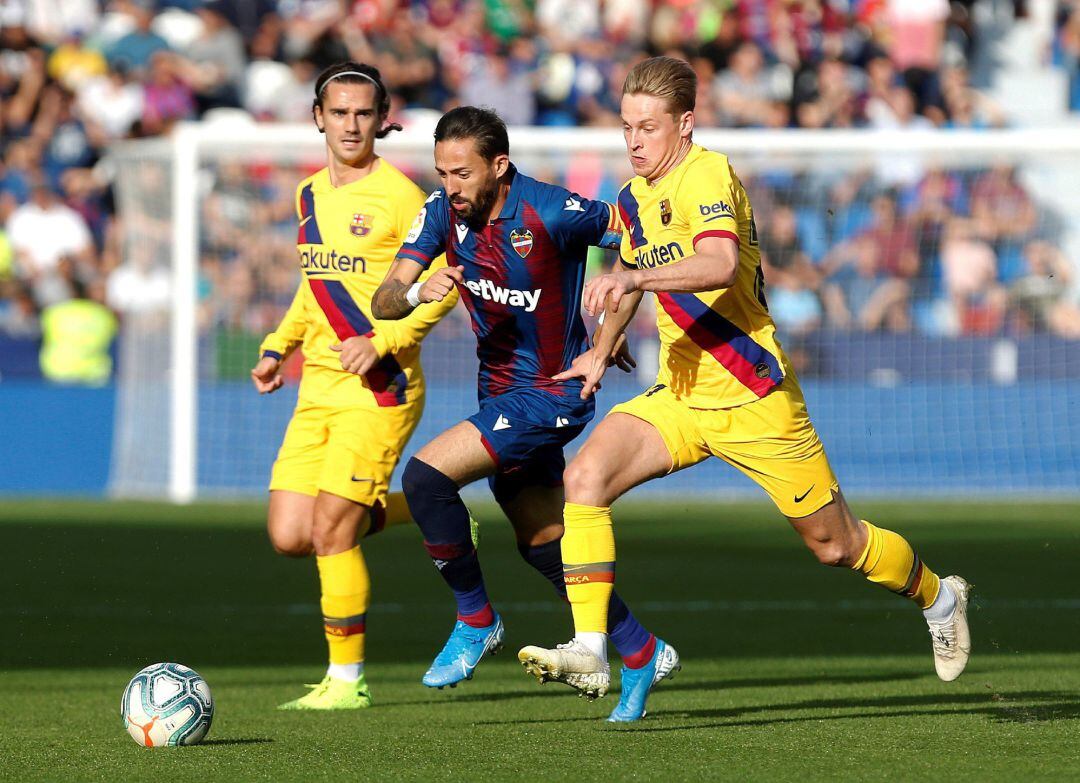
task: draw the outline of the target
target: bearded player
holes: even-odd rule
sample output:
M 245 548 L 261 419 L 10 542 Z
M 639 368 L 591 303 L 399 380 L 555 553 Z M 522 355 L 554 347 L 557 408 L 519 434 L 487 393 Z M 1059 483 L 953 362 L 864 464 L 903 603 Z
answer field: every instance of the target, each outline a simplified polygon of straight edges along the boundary
M 455 303 L 456 294 L 399 322 L 375 323 L 370 314 L 370 298 L 384 276 L 425 198 L 422 190 L 374 151 L 374 141 L 401 127 L 387 122 L 390 98 L 376 68 L 348 61 L 325 69 L 315 83 L 314 121 L 326 138 L 328 165 L 299 184 L 296 199 L 299 228 L 297 243 L 302 279 L 290 308 L 277 330 L 265 338 L 252 378 L 260 394 L 281 388 L 280 366 L 292 349 L 302 346 L 304 365 L 297 404 L 272 471 L 267 531 L 277 552 L 302 558 L 314 552 L 319 573 L 324 631 L 329 650 L 327 675 L 308 694 L 282 705 L 280 709 L 327 710 L 367 708 L 372 702 L 364 674 L 364 647 L 370 580 L 357 538 L 410 519 L 402 495 L 387 495 L 391 475 L 421 415 L 424 402 L 424 380 L 420 364 L 420 340 Z
M 924 564 L 903 536 L 854 517 L 847 505 L 808 414 L 797 379 L 778 342 L 766 302 L 751 202 L 725 156 L 693 144 L 696 75 L 686 62 L 660 56 L 635 65 L 624 84 L 621 108 L 627 151 L 635 176 L 621 191 L 617 202 L 627 229 L 621 248 L 622 267 L 591 281 L 583 296 L 587 311 L 607 313 L 595 345 L 556 378 L 583 381 L 582 397 L 592 395 L 607 367 L 606 356 L 636 310 L 644 291 L 655 291 L 661 348 L 658 383 L 641 395 L 614 408 L 591 435 L 565 472 L 566 507 L 562 553 L 567 573 L 604 570 L 604 578 L 567 582 L 576 631 L 572 643 L 553 649 L 526 646 L 518 656 L 529 671 L 540 678 L 553 668 L 585 675 L 605 671 L 608 599 L 613 587 L 615 548 L 610 505 L 633 487 L 716 456 L 743 471 L 766 491 L 821 563 L 855 569 L 871 581 L 913 601 L 923 611 L 929 625 L 937 673 L 946 682 L 959 676 L 969 659 L 970 643 L 966 613 L 969 585 L 957 575 L 941 579 Z M 631 709 L 616 719 L 631 720 L 644 716 L 646 698 L 655 681 L 650 673 L 663 659 L 623 675 L 623 699 Z
M 432 193 L 372 303 L 379 318 L 410 317 L 442 302 L 457 289 L 470 312 L 479 361 L 479 411 L 426 444 L 404 468 L 402 486 L 429 553 L 457 601 L 457 617 L 451 635 L 423 678 L 424 685 L 440 688 L 470 678 L 482 658 L 502 647 L 504 623 L 489 599 L 459 488 L 486 476 L 494 496 L 512 523 L 521 555 L 565 597 L 567 579 L 561 558 L 563 447 L 580 433 L 595 412 L 592 397 L 581 397 L 581 382 L 573 378 L 554 380 L 588 344 L 580 302 L 588 246 L 617 246 L 622 228 L 612 207 L 528 177 L 511 165 L 506 127 L 494 111 L 462 106 L 445 114 L 435 130 L 435 165 L 444 186 Z M 616 593 L 609 592 L 605 629 L 629 669 L 656 659 L 655 650 L 667 650 L 665 677 L 679 669 L 676 651 L 642 627 Z M 565 682 L 587 698 L 600 697 L 608 688 L 608 674 L 551 671 L 546 679 Z M 445 252 L 449 264 L 422 283 L 417 282 L 433 260 Z M 628 371 L 631 365 L 612 342 L 607 356 Z

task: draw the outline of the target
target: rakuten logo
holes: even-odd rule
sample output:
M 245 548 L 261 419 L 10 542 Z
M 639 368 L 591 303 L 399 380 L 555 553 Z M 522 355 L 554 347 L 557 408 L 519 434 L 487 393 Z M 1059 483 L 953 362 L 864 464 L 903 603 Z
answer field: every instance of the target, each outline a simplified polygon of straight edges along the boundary
M 486 300 L 515 307 L 523 307 L 526 312 L 533 312 L 538 305 L 542 289 L 528 290 L 520 290 L 503 288 L 486 279 L 479 280 L 467 280 L 464 284 L 472 294 Z
M 673 242 L 666 245 L 654 246 L 649 251 L 638 250 L 634 257 L 638 267 L 643 269 L 661 266 L 686 257 L 679 243 Z
M 300 251 L 300 268 L 310 275 L 331 272 L 351 273 L 356 272 L 362 273 L 366 272 L 366 260 L 360 256 L 350 256 L 346 254 L 340 254 L 332 249 L 328 251 L 311 249 Z

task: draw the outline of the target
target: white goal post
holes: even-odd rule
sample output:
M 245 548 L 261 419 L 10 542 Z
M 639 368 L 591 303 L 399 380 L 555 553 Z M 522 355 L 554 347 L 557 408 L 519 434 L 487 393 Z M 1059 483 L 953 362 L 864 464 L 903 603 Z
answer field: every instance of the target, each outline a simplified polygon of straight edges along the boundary
M 781 210 L 794 221 L 796 236 L 785 248 L 807 258 L 821 287 L 778 291 L 780 339 L 800 355 L 813 417 L 823 411 L 823 437 L 832 459 L 848 469 L 857 492 L 885 495 L 1078 494 L 1080 427 L 1057 418 L 1079 400 L 1080 358 L 1066 313 L 1053 322 L 1040 307 L 1075 305 L 1080 241 L 1080 134 L 1073 129 L 990 131 L 696 131 L 695 141 L 729 155 L 754 202 L 764 248 L 770 248 L 770 216 Z M 123 314 L 111 490 L 116 497 L 167 497 L 182 504 L 200 497 L 245 497 L 262 492 L 289 407 L 286 400 L 264 405 L 239 373 L 252 341 L 283 312 L 280 295 L 290 270 L 288 220 L 279 207 L 283 191 L 325 161 L 323 138 L 312 125 L 202 124 L 180 124 L 170 138 L 120 143 L 110 150 L 124 250 L 123 264 L 167 267 L 173 284 L 166 313 Z M 909 324 L 842 324 L 829 301 L 850 296 L 850 316 L 863 293 L 859 279 L 845 290 L 843 246 L 873 231 L 878 195 L 893 198 L 921 257 L 918 274 L 905 281 Z M 628 172 L 618 129 L 512 128 L 511 155 L 524 172 L 610 200 Z M 424 359 L 432 389 L 424 422 L 412 445 L 459 418 L 470 403 L 460 364 L 470 362 L 474 349 L 458 323 Z M 411 127 L 380 142 L 378 151 L 429 188 L 433 181 L 431 127 Z M 1035 225 L 1016 234 L 989 224 L 981 206 L 998 191 L 1022 208 L 1025 196 L 1036 208 Z M 719 467 L 708 477 L 673 478 L 662 491 L 739 497 L 753 488 L 740 477 L 717 479 Z M 1037 250 L 1070 265 L 1073 280 L 1060 291 L 1036 291 L 1034 304 L 1023 298 L 1028 278 L 1037 290 Z M 929 172 L 947 181 L 950 217 L 933 228 L 946 236 L 928 236 L 934 221 L 920 208 Z M 597 414 L 646 386 L 655 364 L 633 379 L 615 379 Z M 989 280 L 960 266 L 966 257 L 996 265 Z M 990 175 L 996 170 L 1012 171 L 1015 191 Z M 440 387 L 442 366 L 457 379 Z M 1053 418 L 1027 433 L 1030 419 Z M 882 428 L 876 433 L 861 417 L 869 416 Z M 908 451 L 931 451 L 920 463 Z M 854 448 L 860 463 L 842 457 Z M 267 242 L 266 252 L 248 246 Z

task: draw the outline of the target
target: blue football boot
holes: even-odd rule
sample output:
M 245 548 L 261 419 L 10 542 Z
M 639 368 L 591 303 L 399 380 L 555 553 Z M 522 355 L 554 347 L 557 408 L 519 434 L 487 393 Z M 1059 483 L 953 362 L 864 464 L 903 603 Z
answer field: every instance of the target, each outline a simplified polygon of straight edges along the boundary
M 676 650 L 658 637 L 653 655 L 645 666 L 634 669 L 623 666 L 621 672 L 621 690 L 619 702 L 608 718 L 608 722 L 632 722 L 643 718 L 646 713 L 646 700 L 652 688 L 665 678 L 670 679 L 681 669 L 680 659 Z
M 492 625 L 480 628 L 474 628 L 461 621 L 457 621 L 451 634 L 446 643 L 421 680 L 426 687 L 441 688 L 447 686 L 455 687 L 458 682 L 472 678 L 474 669 L 486 654 L 494 655 L 503 647 L 504 626 L 500 616 L 496 612 Z

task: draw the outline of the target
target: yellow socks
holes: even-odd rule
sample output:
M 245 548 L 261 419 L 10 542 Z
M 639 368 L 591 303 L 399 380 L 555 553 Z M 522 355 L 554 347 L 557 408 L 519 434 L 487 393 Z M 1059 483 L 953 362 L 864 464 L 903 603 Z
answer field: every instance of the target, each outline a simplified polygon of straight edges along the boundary
M 608 606 L 613 588 L 615 565 L 615 546 L 610 507 L 598 507 L 566 503 L 564 509 L 565 532 L 561 542 L 564 577 L 568 599 L 572 607 L 576 633 L 607 633 L 607 620 Z
M 940 583 L 937 575 L 924 565 L 918 555 L 903 537 L 890 530 L 879 528 L 868 522 L 863 521 L 868 533 L 867 547 L 852 568 L 863 573 L 868 580 L 879 584 L 893 592 L 912 599 L 922 609 L 929 607 L 937 597 Z
M 324 623 L 324 630 L 329 649 L 330 664 L 356 664 L 364 661 L 365 621 L 370 592 L 370 579 L 359 545 L 349 550 L 341 553 L 316 557 L 321 586 L 321 606 Z

